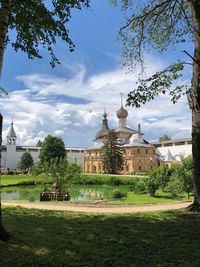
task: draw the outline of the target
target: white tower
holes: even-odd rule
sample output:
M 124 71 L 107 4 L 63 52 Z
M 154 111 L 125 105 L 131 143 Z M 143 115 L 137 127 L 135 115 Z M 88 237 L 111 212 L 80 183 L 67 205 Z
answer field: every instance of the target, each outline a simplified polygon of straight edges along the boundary
M 7 137 L 6 152 L 6 168 L 12 169 L 16 168 L 17 161 L 16 150 L 16 141 L 17 137 L 15 133 L 13 125 L 13 121 L 12 120 L 11 126 L 8 133 L 6 139 Z

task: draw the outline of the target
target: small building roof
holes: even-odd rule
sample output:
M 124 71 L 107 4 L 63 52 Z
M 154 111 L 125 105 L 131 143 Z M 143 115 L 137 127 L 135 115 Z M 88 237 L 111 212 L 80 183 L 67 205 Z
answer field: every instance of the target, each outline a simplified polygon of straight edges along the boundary
M 13 138 L 17 137 L 13 126 L 13 122 L 12 121 L 11 126 L 8 132 L 7 137 L 9 138 Z

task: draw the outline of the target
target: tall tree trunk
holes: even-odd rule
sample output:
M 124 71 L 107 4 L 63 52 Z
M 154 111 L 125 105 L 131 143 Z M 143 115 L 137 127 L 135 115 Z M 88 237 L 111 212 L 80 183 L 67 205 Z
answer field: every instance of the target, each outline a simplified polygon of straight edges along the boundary
M 193 204 L 189 206 L 189 210 L 194 211 L 200 211 L 200 9 L 199 0 L 190 0 L 191 5 L 194 35 L 195 48 L 194 51 L 193 72 L 192 83 L 192 87 L 189 93 L 189 104 L 192 111 L 192 152 L 193 156 L 194 178 L 194 191 L 195 195 Z
M 11 0 L 0 0 L 0 79 L 1 77 L 2 70 L 3 64 L 3 60 L 4 52 L 6 44 L 6 39 L 8 27 L 9 19 L 9 14 L 11 6 Z M 2 224 L 2 218 L 1 199 L 1 191 L 0 193 L 0 240 L 6 241 L 7 239 L 8 241 L 9 236 Z M 1 175 L 1 157 L 2 135 L 2 125 L 3 119 L 0 113 L 0 177 Z M 1 176 L 0 178 L 0 187 L 1 185 Z
M 7 232 L 3 226 L 2 220 L 2 216 L 1 201 L 1 191 L 0 192 L 0 240 L 6 241 L 7 239 L 8 241 L 9 236 Z M 3 118 L 1 114 L 0 115 L 0 169 L 1 167 L 1 159 L 2 143 L 2 128 Z M 1 168 L 0 170 L 0 188 L 1 186 Z M 1 187 L 0 189 L 1 190 Z
M 3 63 L 3 58 L 5 49 L 7 34 L 9 21 L 9 17 L 11 6 L 11 0 L 0 0 L 0 78 L 1 78 Z

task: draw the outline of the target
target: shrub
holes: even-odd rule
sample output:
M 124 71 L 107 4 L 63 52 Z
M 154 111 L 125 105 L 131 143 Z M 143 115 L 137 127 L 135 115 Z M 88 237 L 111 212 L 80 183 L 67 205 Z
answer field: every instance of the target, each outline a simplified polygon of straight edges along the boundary
M 120 179 L 116 177 L 112 176 L 112 178 L 111 176 L 109 180 L 108 178 L 108 184 L 114 186 L 119 186 L 121 183 L 122 185 L 122 183 L 121 179 Z
M 135 190 L 134 190 L 136 194 L 141 194 L 146 192 L 146 188 L 145 183 L 143 179 L 137 179 L 135 185 Z
M 113 198 L 116 198 L 117 199 L 125 197 L 127 195 L 123 192 L 122 192 L 118 189 L 114 189 L 112 193 Z
M 29 180 L 31 181 L 22 181 L 17 184 L 19 185 L 34 185 L 37 183 L 33 180 Z
M 182 182 L 177 175 L 173 175 L 168 183 L 166 187 L 166 191 L 172 194 L 172 197 L 176 198 L 181 196 L 182 195 L 184 191 L 184 187 Z
M 35 202 L 35 198 L 31 196 L 29 199 L 29 202 Z
M 146 181 L 147 189 L 150 195 L 154 197 L 156 193 L 156 192 L 159 188 L 164 189 L 169 181 L 170 179 L 170 177 L 174 170 L 171 170 L 167 168 L 157 167 L 159 168 L 154 168 L 153 170 L 149 172 L 149 175 Z

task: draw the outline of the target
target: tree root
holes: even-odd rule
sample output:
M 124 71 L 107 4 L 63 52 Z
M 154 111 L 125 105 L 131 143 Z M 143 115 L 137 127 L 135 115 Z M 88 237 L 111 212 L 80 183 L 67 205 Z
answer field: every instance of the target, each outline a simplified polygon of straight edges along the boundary
M 200 204 L 194 201 L 192 204 L 187 207 L 187 210 L 193 212 L 200 212 Z
M 8 233 L 2 225 L 0 225 L 0 240 L 4 241 L 4 242 L 9 240 L 9 234 Z

